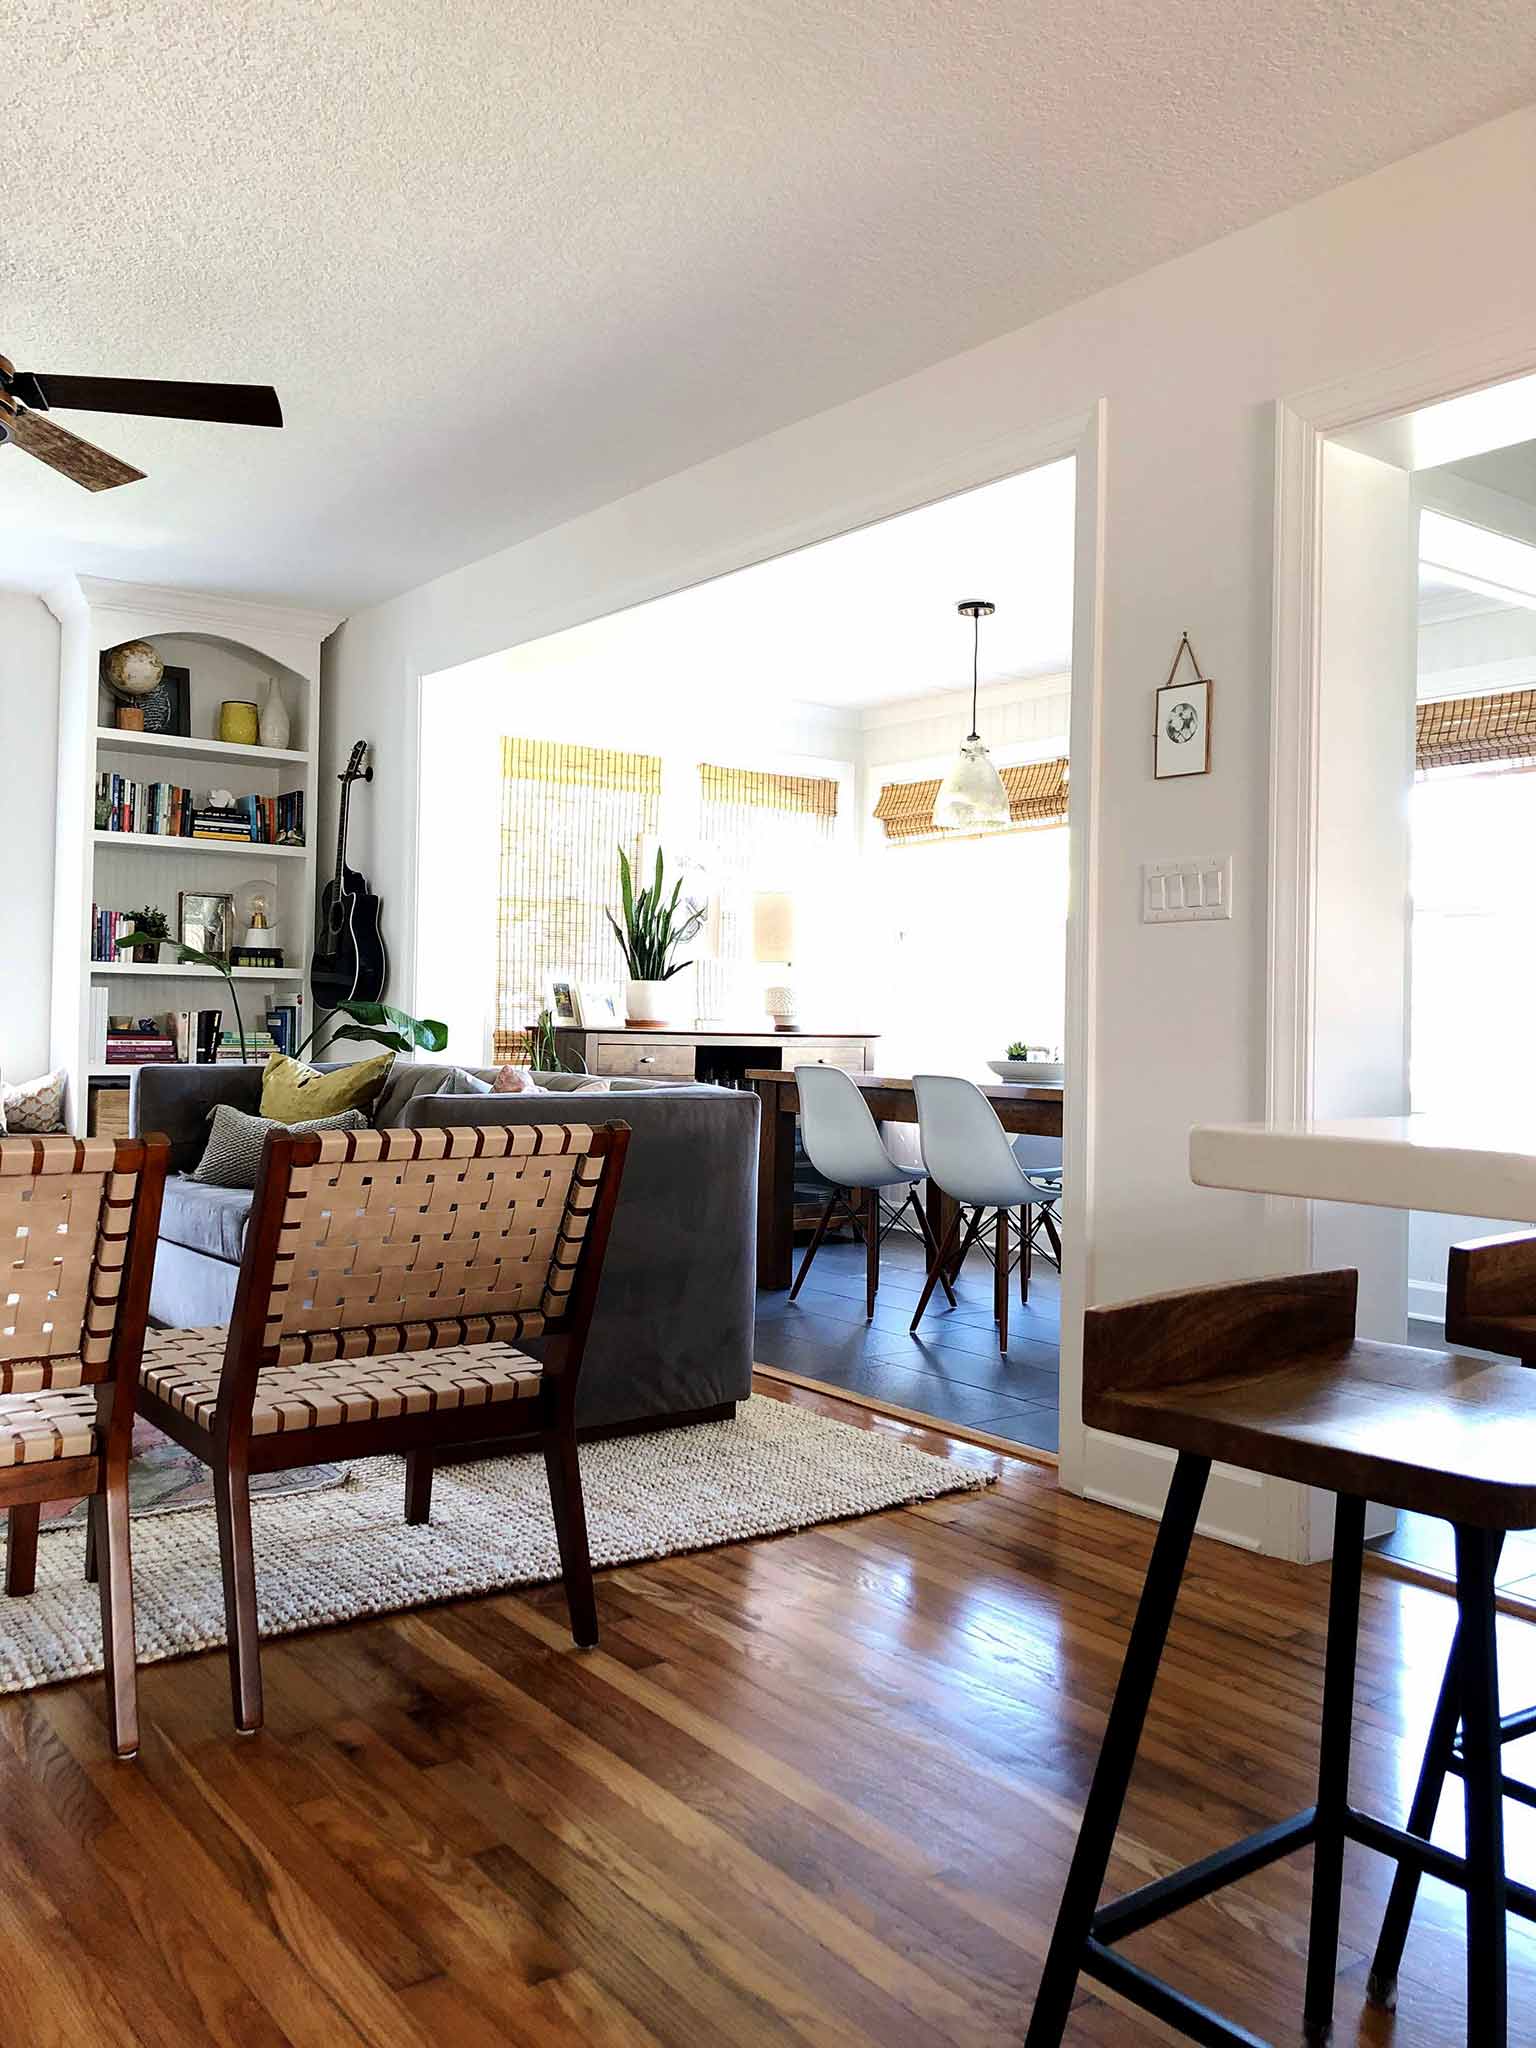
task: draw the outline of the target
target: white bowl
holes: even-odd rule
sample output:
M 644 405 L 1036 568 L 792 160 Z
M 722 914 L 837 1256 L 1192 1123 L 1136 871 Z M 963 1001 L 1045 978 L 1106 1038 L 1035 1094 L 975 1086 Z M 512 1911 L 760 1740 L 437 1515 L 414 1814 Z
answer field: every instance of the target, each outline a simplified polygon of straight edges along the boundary
M 986 1062 L 992 1072 L 1006 1082 L 1059 1087 L 1064 1085 L 1064 1062 L 1017 1060 L 1001 1059 Z

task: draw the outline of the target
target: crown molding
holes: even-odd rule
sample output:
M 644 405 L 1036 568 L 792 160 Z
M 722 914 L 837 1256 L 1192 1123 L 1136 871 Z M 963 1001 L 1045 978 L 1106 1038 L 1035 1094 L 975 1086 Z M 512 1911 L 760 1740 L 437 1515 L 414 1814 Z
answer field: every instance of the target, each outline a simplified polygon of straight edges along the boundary
M 287 634 L 318 642 L 335 630 L 345 615 L 273 604 L 219 594 L 79 574 L 49 588 L 43 598 L 61 621 L 80 612 L 153 612 L 165 621 L 164 631 L 178 626 L 244 637 L 249 633 Z

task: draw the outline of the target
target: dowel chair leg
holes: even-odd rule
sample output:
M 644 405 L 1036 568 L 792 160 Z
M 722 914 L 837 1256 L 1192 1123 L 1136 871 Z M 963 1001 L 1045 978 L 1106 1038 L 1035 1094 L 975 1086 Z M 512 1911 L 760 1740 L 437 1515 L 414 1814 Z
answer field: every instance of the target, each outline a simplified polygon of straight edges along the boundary
M 1010 1223 L 1011 1210 L 1001 1206 L 996 1213 L 994 1252 L 995 1256 L 995 1308 L 999 1350 L 1006 1355 L 1008 1338 L 1011 1268 Z
M 262 1726 L 263 1705 L 248 1474 L 217 1457 L 213 1471 L 234 1716 L 238 1730 L 251 1733 Z
M 1113 1703 L 1025 2042 L 1025 2048 L 1060 2048 L 1104 1880 L 1210 1469 L 1210 1461 L 1184 1452 L 1178 1458 Z
M 871 1188 L 864 1191 L 863 1215 L 866 1250 L 866 1320 L 872 1320 L 875 1310 L 880 1268 L 880 1205 L 878 1189 Z
M 795 1300 L 805 1280 L 815 1256 L 821 1245 L 841 1197 L 835 1189 L 829 1198 L 817 1223 L 798 1272 L 789 1291 L 789 1300 Z
M 957 1307 L 957 1299 L 947 1271 L 938 1261 L 938 1247 L 923 1203 L 914 1193 L 909 1193 L 908 1200 L 913 1210 L 931 1269 L 937 1268 L 940 1281 L 950 1307 Z
M 953 1251 L 955 1241 L 959 1234 L 964 1212 L 957 1207 L 945 1232 L 943 1240 L 936 1251 L 909 1327 L 912 1334 L 916 1333 L 935 1286 L 946 1270 Z
M 31 1502 L 14 1505 L 8 1510 L 5 1591 L 8 1596 L 25 1596 L 35 1590 L 37 1548 L 41 1503 Z
M 83 1573 L 86 1583 L 98 1583 L 99 1568 L 96 1533 L 96 1518 L 89 1511 L 88 1506 Z
M 422 1450 L 415 1450 L 406 1454 L 405 1520 L 408 1525 L 423 1525 L 430 1522 L 434 1467 L 432 1453 Z
M 110 1740 L 114 1752 L 123 1759 L 135 1755 L 139 1745 L 136 1680 L 136 1657 L 127 1466 L 125 1462 L 117 1471 L 107 1470 L 103 1491 L 91 1498 L 88 1512 L 96 1531 L 96 1549 Z
M 1341 1495 L 1337 1501 L 1321 1728 L 1311 1910 L 1304 2012 L 1304 2036 L 1309 2048 L 1324 2048 L 1331 2035 L 1335 1999 L 1357 1654 L 1365 1515 L 1364 1499 Z
M 598 1626 L 590 1551 L 578 1454 L 573 1425 L 548 1431 L 544 1440 L 544 1455 L 573 1639 L 579 1647 L 594 1647 L 598 1641 Z
M 1456 1526 L 1456 1542 L 1462 1706 L 1466 1851 L 1468 1866 L 1467 1909 L 1467 2040 L 1481 2048 L 1507 2048 L 1506 1882 L 1504 1863 L 1502 1742 L 1498 1691 L 1493 1536 L 1485 1529 Z

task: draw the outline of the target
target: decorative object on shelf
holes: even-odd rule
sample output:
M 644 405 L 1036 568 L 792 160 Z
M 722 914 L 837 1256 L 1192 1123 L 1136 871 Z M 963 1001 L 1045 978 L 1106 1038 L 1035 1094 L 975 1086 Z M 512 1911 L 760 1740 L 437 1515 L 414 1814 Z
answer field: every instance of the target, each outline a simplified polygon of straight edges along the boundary
M 235 929 L 235 900 L 232 894 L 181 891 L 178 898 L 179 943 L 183 947 L 227 962 L 233 944 Z
M 759 965 L 773 966 L 787 971 L 792 966 L 795 947 L 795 907 L 793 895 L 780 891 L 757 891 L 753 897 L 753 959 Z M 764 990 L 764 1006 L 778 1032 L 799 1031 L 797 994 L 787 979 Z
M 225 700 L 220 707 L 218 738 L 224 743 L 254 746 L 259 743 L 259 715 L 256 703 L 242 700 Z
M 388 957 L 381 931 L 381 902 L 360 872 L 347 866 L 345 859 L 352 785 L 358 781 L 372 782 L 374 770 L 362 765 L 369 743 L 359 740 L 352 748 L 346 768 L 340 773 L 341 797 L 334 873 L 322 892 L 317 942 L 311 969 L 311 981 L 317 1006 L 328 1011 L 345 1008 L 349 1003 L 376 1003 L 388 981 Z
M 676 958 L 677 952 L 698 934 L 707 917 L 707 906 L 681 911 L 683 879 L 676 880 L 669 899 L 664 896 L 664 855 L 657 847 L 652 882 L 636 891 L 630 860 L 622 847 L 618 849 L 623 917 L 622 926 L 611 910 L 604 912 L 619 942 L 630 976 L 627 988 L 628 1023 L 643 1028 L 659 1028 L 665 1023 L 667 1006 L 665 984 L 691 963 Z
M 104 651 L 100 658 L 100 679 L 108 691 L 118 700 L 115 721 L 117 729 L 183 736 L 189 733 L 189 671 L 184 667 L 168 667 L 150 641 L 132 641 Z
M 103 678 L 114 693 L 123 698 L 136 701 L 150 694 L 158 687 L 164 672 L 164 663 L 157 649 L 148 641 L 136 640 L 121 644 L 103 653 L 101 660 Z
M 289 745 L 291 729 L 290 717 L 279 678 L 272 674 L 268 679 L 259 714 L 259 741 L 264 748 L 286 749 Z
M 126 937 L 117 939 L 117 946 L 131 944 L 133 961 L 137 964 L 157 964 L 160 958 L 162 943 L 170 940 L 171 936 L 169 924 L 165 913 L 158 908 L 147 907 L 129 914 L 133 929 Z
M 241 944 L 244 949 L 270 952 L 279 945 L 277 930 L 271 919 L 272 901 L 270 887 L 264 883 L 256 883 L 242 892 L 244 934 Z M 280 960 L 271 964 L 282 964 Z
M 1155 693 L 1156 708 L 1154 765 L 1156 780 L 1208 773 L 1211 767 L 1210 730 L 1212 679 L 1203 676 L 1187 632 L 1181 638 L 1166 684 Z M 1181 662 L 1187 654 L 1193 677 L 1185 683 L 1174 682 Z
M 282 412 L 272 387 L 107 377 L 69 376 L 17 371 L 10 360 L 0 355 L 0 444 L 7 440 L 90 491 L 101 491 L 143 479 L 144 473 L 58 425 L 49 415 L 54 408 L 274 427 L 282 427 Z
M 942 782 L 933 806 L 933 825 L 939 829 L 976 831 L 1006 826 L 1012 821 L 1007 790 L 978 731 L 979 651 L 979 624 L 981 617 L 994 615 L 995 606 L 989 601 L 975 600 L 960 602 L 956 610 L 973 623 L 973 678 L 971 730 L 962 744 L 956 762 Z
M 578 987 L 568 975 L 558 974 L 549 978 L 546 987 L 548 1006 L 547 1014 L 551 1016 L 555 1026 L 573 1026 L 582 1029 L 585 1024 Z
M 583 1029 L 622 1029 L 625 1022 L 624 1008 L 616 988 L 607 985 L 581 984 L 575 989 Z

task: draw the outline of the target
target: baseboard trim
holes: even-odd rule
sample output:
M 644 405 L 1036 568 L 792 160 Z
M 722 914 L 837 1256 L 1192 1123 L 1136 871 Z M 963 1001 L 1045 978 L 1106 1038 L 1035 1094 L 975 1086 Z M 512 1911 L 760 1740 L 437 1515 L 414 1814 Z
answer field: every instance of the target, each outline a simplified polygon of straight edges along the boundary
M 824 1395 L 850 1405 L 913 1425 L 928 1428 L 940 1434 L 1055 1471 L 1059 1462 L 1056 1454 L 933 1415 L 843 1389 L 838 1386 L 780 1368 L 755 1363 L 754 1376 Z

